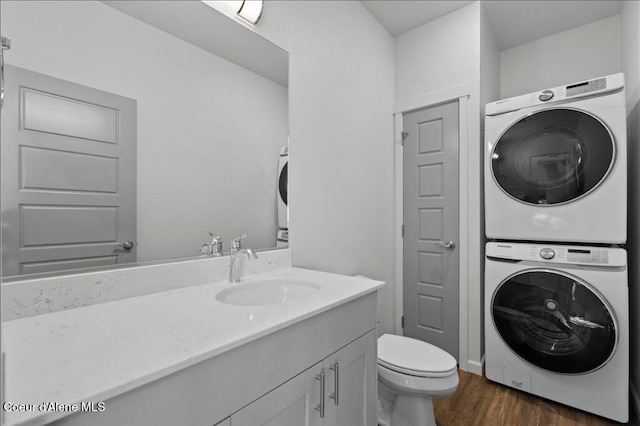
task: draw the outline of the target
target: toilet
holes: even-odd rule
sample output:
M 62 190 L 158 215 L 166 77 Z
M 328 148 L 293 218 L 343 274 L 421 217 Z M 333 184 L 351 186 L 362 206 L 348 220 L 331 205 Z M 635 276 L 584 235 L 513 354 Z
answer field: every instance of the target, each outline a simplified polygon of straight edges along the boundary
M 436 426 L 433 407 L 433 399 L 441 398 L 452 394 L 458 385 L 457 361 L 449 353 L 431 344 L 404 336 L 385 334 L 379 338 L 377 343 L 378 353 L 377 365 L 378 377 L 378 395 L 377 416 L 379 426 Z

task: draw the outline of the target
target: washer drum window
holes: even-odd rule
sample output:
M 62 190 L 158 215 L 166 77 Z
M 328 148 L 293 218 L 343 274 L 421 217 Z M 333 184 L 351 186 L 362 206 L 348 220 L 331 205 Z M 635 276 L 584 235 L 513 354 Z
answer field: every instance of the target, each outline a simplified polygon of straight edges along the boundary
M 491 159 L 492 173 L 497 184 L 510 196 L 524 203 L 536 205 L 549 205 L 565 203 L 581 197 L 592 190 L 606 178 L 616 156 L 613 136 L 606 126 L 598 119 L 587 113 L 579 110 L 562 108 L 544 110 L 526 116 L 507 129 L 496 142 Z
M 499 335 L 512 351 L 524 360 L 548 371 L 566 374 L 578 374 L 590 372 L 603 366 L 611 357 L 615 351 L 617 342 L 617 331 L 612 311 L 599 295 L 587 285 L 570 276 L 547 270 L 531 270 L 514 275 L 503 282 L 495 292 L 491 307 L 494 324 Z

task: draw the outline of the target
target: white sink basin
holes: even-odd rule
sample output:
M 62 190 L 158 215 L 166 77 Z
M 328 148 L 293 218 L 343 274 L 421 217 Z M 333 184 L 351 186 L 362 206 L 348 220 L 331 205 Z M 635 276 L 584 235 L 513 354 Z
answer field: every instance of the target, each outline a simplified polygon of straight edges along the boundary
M 221 291 L 217 293 L 216 298 L 219 302 L 233 305 L 250 306 L 280 304 L 304 300 L 312 296 L 316 292 L 320 290 L 320 286 L 315 282 L 296 279 L 272 279 L 268 280 L 254 281 L 245 284 L 241 284 Z

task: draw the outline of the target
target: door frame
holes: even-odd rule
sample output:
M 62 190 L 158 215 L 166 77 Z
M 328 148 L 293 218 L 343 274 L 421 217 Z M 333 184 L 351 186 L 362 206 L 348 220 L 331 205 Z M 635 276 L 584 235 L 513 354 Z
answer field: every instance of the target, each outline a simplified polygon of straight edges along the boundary
M 401 324 L 403 313 L 403 264 L 404 258 L 401 228 L 403 223 L 403 169 L 404 165 L 403 156 L 403 115 L 409 112 L 452 101 L 458 101 L 459 113 L 459 139 L 458 143 L 459 193 L 459 297 L 459 367 L 463 370 L 482 374 L 482 364 L 469 363 L 469 349 L 468 345 L 469 329 L 468 325 L 469 309 L 469 258 L 470 238 L 468 226 L 469 208 L 468 198 L 469 188 L 468 182 L 469 174 L 467 165 L 469 161 L 468 143 L 469 139 L 469 123 L 471 84 L 467 83 L 440 91 L 432 92 L 416 98 L 394 104 L 394 142 L 395 212 L 395 282 L 399 285 L 395 285 L 395 334 L 403 335 L 403 330 Z

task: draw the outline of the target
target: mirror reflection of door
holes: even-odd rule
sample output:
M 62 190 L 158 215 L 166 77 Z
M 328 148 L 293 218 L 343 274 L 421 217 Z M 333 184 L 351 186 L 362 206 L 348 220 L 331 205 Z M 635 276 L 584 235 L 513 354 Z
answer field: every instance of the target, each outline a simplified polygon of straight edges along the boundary
M 9 276 L 134 262 L 136 258 L 135 242 L 131 248 L 124 241 L 136 241 L 136 101 L 20 68 L 5 65 L 5 103 L 2 109 L 2 238 L 3 276 Z

